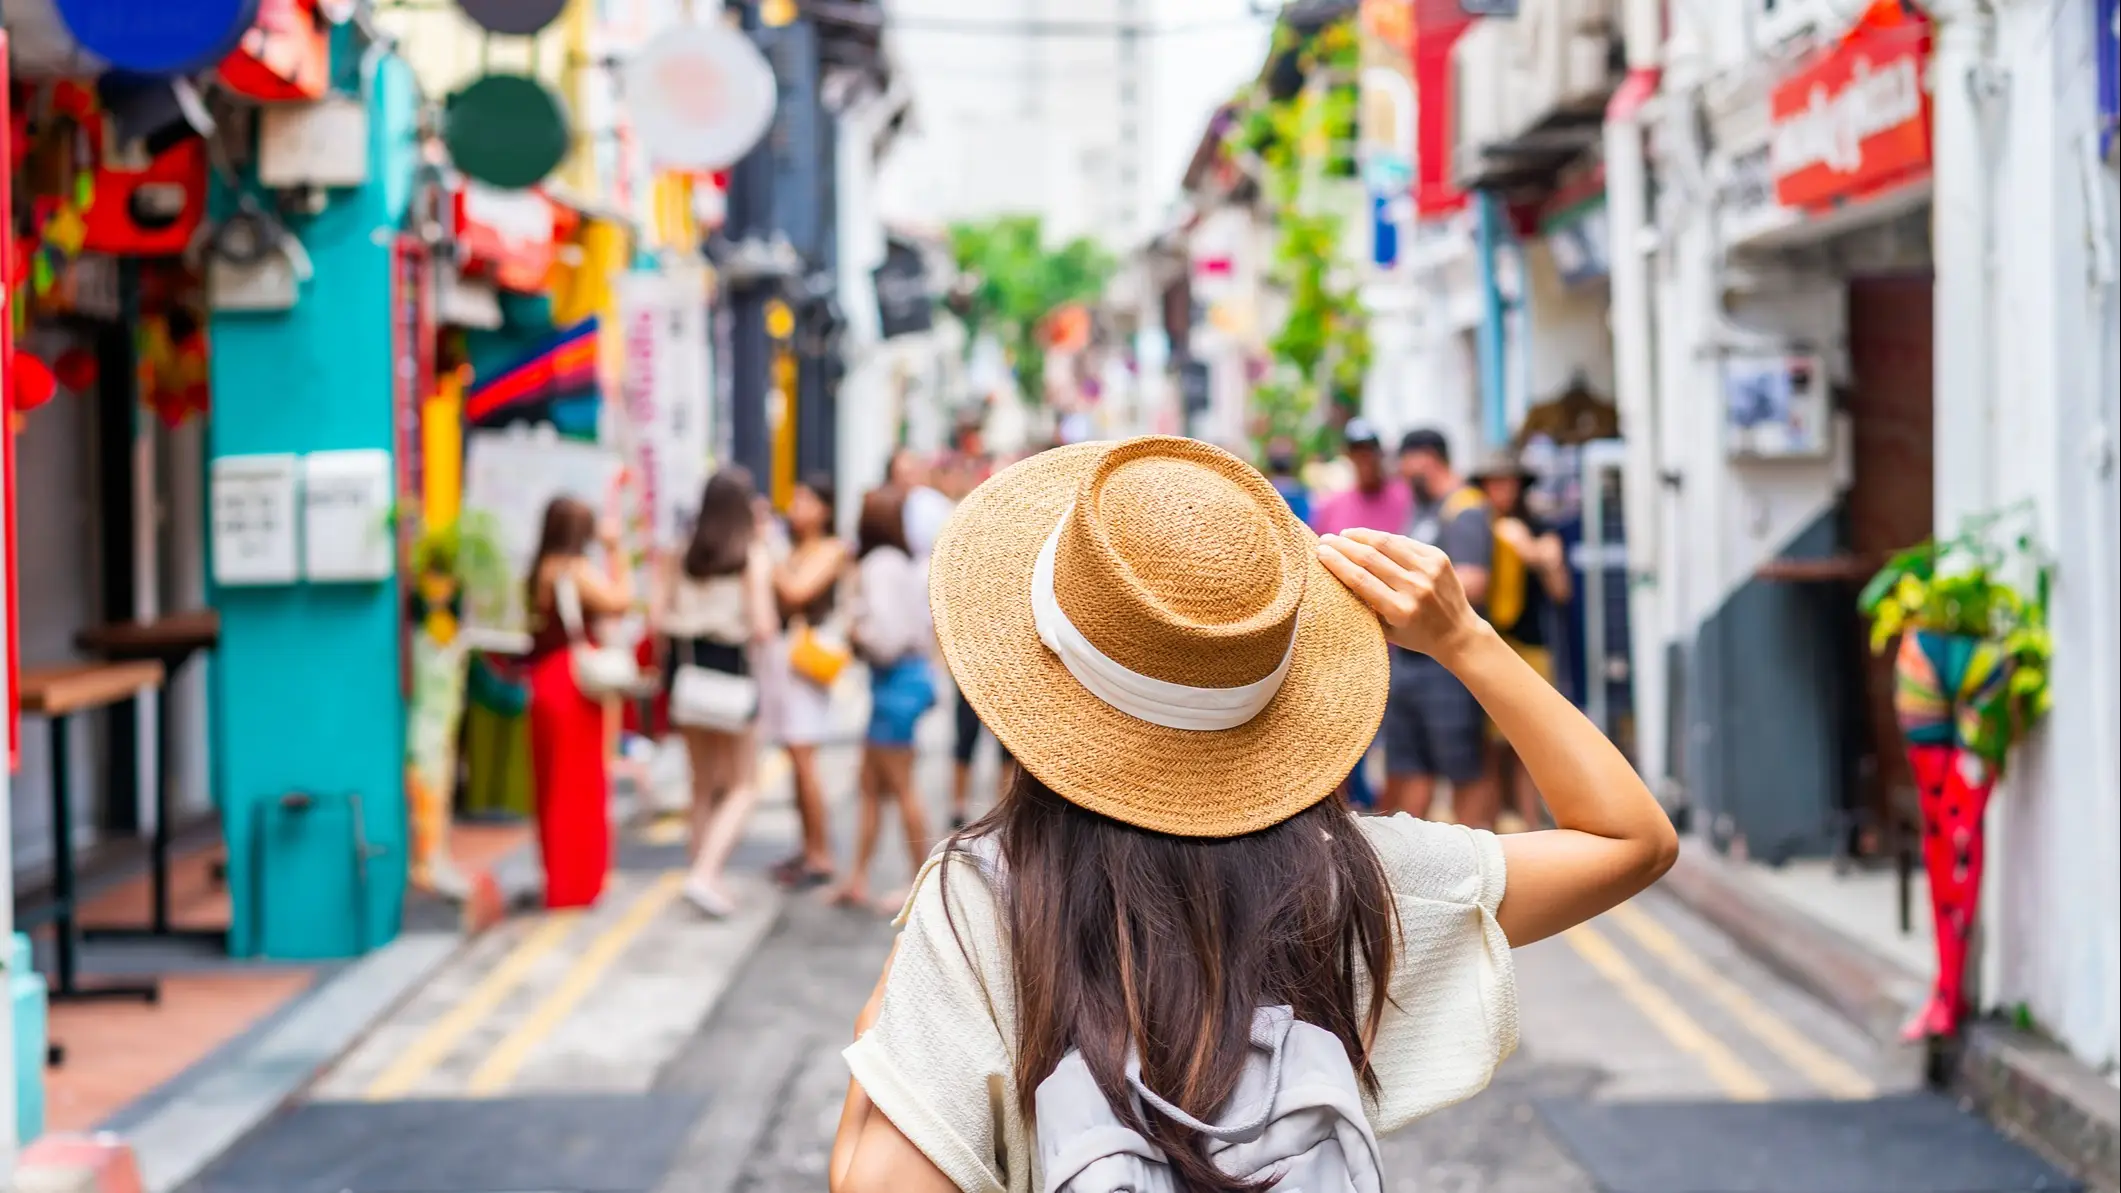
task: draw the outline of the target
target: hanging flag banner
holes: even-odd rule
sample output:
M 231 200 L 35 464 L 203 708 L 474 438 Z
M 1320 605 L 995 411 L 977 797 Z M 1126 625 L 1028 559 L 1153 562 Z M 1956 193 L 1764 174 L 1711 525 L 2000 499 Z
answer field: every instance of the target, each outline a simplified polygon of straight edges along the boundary
M 684 263 L 664 272 L 633 271 L 621 278 L 617 290 L 622 349 L 619 394 L 621 449 L 649 520 L 649 542 L 654 549 L 679 550 L 689 539 L 700 496 L 708 475 L 713 442 L 710 337 L 705 275 L 698 264 Z

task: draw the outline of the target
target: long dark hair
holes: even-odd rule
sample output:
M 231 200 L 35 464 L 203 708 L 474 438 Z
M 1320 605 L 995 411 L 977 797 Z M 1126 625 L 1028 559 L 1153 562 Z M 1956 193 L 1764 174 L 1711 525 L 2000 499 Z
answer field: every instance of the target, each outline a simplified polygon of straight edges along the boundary
M 596 532 L 597 515 L 589 505 L 577 498 L 563 494 L 555 497 L 548 504 L 544 514 L 537 550 L 526 578 L 526 608 L 534 610 L 538 604 L 539 578 L 548 559 L 584 556 Z
M 834 535 L 837 512 L 836 486 L 830 472 L 816 471 L 804 475 L 798 481 L 799 487 L 810 491 L 818 499 L 825 509 L 824 521 L 818 532 L 820 539 Z
M 898 484 L 889 483 L 865 494 L 857 524 L 857 558 L 861 558 L 880 548 L 893 547 L 910 556 L 911 550 L 905 531 L 905 510 L 907 490 Z
M 1130 1094 L 1124 1073 L 1130 1048 L 1139 1055 L 1144 1084 L 1194 1117 L 1210 1122 L 1234 1092 L 1249 1057 L 1254 1011 L 1263 1006 L 1288 1005 L 1299 1020 L 1330 1030 L 1341 1040 L 1364 1088 L 1374 1096 L 1379 1084 L 1369 1053 L 1385 1008 L 1394 958 L 1394 910 L 1381 862 L 1337 794 L 1269 829 L 1231 839 L 1188 839 L 1137 829 L 1068 803 L 1019 765 L 1012 788 L 989 814 L 949 843 L 954 851 L 985 835 L 1000 845 L 1017 1017 L 1017 1092 L 1026 1121 L 1034 1117 L 1035 1090 L 1071 1048 L 1080 1050 L 1097 1085 L 1121 1119 L 1165 1152 L 1185 1188 L 1226 1193 L 1259 1188 L 1221 1172 L 1207 1155 L 1208 1140 L 1156 1113 L 1145 1113 Z M 951 867 L 943 867 L 945 911 Z M 1368 979 L 1367 999 L 1358 999 L 1358 982 Z
M 685 575 L 699 579 L 742 572 L 757 532 L 753 485 L 748 471 L 736 466 L 717 471 L 705 484 L 691 539 L 682 562 Z

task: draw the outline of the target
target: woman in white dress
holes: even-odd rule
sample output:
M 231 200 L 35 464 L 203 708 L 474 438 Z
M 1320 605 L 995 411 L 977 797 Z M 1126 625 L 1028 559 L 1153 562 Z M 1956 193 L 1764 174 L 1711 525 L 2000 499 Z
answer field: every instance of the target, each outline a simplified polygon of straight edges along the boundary
M 770 653 L 768 682 L 772 739 L 787 748 L 803 842 L 800 852 L 773 868 L 777 881 L 805 889 L 830 882 L 836 874 L 826 827 L 823 790 L 817 769 L 816 751 L 834 730 L 831 689 L 797 672 L 789 665 L 789 651 L 794 639 L 806 629 L 829 636 L 837 613 L 836 591 L 849 562 L 846 544 L 832 533 L 836 497 L 829 476 L 811 475 L 797 485 L 787 512 L 788 552 L 773 568 L 772 583 L 782 629 Z

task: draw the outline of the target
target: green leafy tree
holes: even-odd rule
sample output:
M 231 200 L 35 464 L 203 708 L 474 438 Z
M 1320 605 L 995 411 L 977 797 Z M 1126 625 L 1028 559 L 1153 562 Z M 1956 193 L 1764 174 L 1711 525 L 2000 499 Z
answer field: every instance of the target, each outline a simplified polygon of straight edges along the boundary
M 1043 401 L 1045 361 L 1043 332 L 1048 319 L 1061 308 L 1097 299 L 1115 270 L 1115 260 L 1094 242 L 1078 237 L 1056 247 L 1048 245 L 1040 220 L 1034 216 L 1006 216 L 987 221 L 953 224 L 949 233 L 956 265 L 964 279 L 952 305 L 967 327 L 969 345 L 985 333 L 992 333 L 1003 347 L 1024 398 L 1035 405 Z
M 1357 409 L 1373 351 L 1357 285 L 1344 268 L 1346 226 L 1341 215 L 1317 210 L 1312 200 L 1318 181 L 1353 178 L 1358 102 L 1359 47 L 1351 19 L 1342 19 L 1306 36 L 1280 26 L 1270 49 L 1268 70 L 1239 96 L 1221 151 L 1246 163 L 1257 178 L 1277 236 L 1271 276 L 1288 298 L 1288 312 L 1267 345 L 1275 363 L 1271 378 L 1253 390 L 1251 430 L 1259 445 L 1287 437 L 1315 455 L 1329 450 L 1334 427 Z

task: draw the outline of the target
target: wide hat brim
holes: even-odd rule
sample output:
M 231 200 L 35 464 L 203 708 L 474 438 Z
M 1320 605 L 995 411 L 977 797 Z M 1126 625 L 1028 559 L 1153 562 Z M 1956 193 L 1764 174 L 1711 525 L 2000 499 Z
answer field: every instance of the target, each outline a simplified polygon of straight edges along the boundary
M 1251 833 L 1284 821 L 1330 794 L 1369 750 L 1381 722 L 1389 686 L 1389 661 L 1380 624 L 1373 613 L 1311 554 L 1289 671 L 1274 699 L 1251 722 L 1223 731 L 1178 730 L 1131 717 L 1090 694 L 1041 641 L 1034 626 L 1031 596 L 1033 567 L 1042 547 L 1108 443 L 1061 447 L 1035 455 L 993 476 L 962 502 L 941 533 L 931 555 L 930 596 L 936 634 L 952 678 L 981 719 L 1020 764 L 1055 793 L 1081 807 L 1143 829 L 1180 836 L 1220 838 Z M 1309 545 L 1316 538 L 1282 506 L 1272 513 Z

